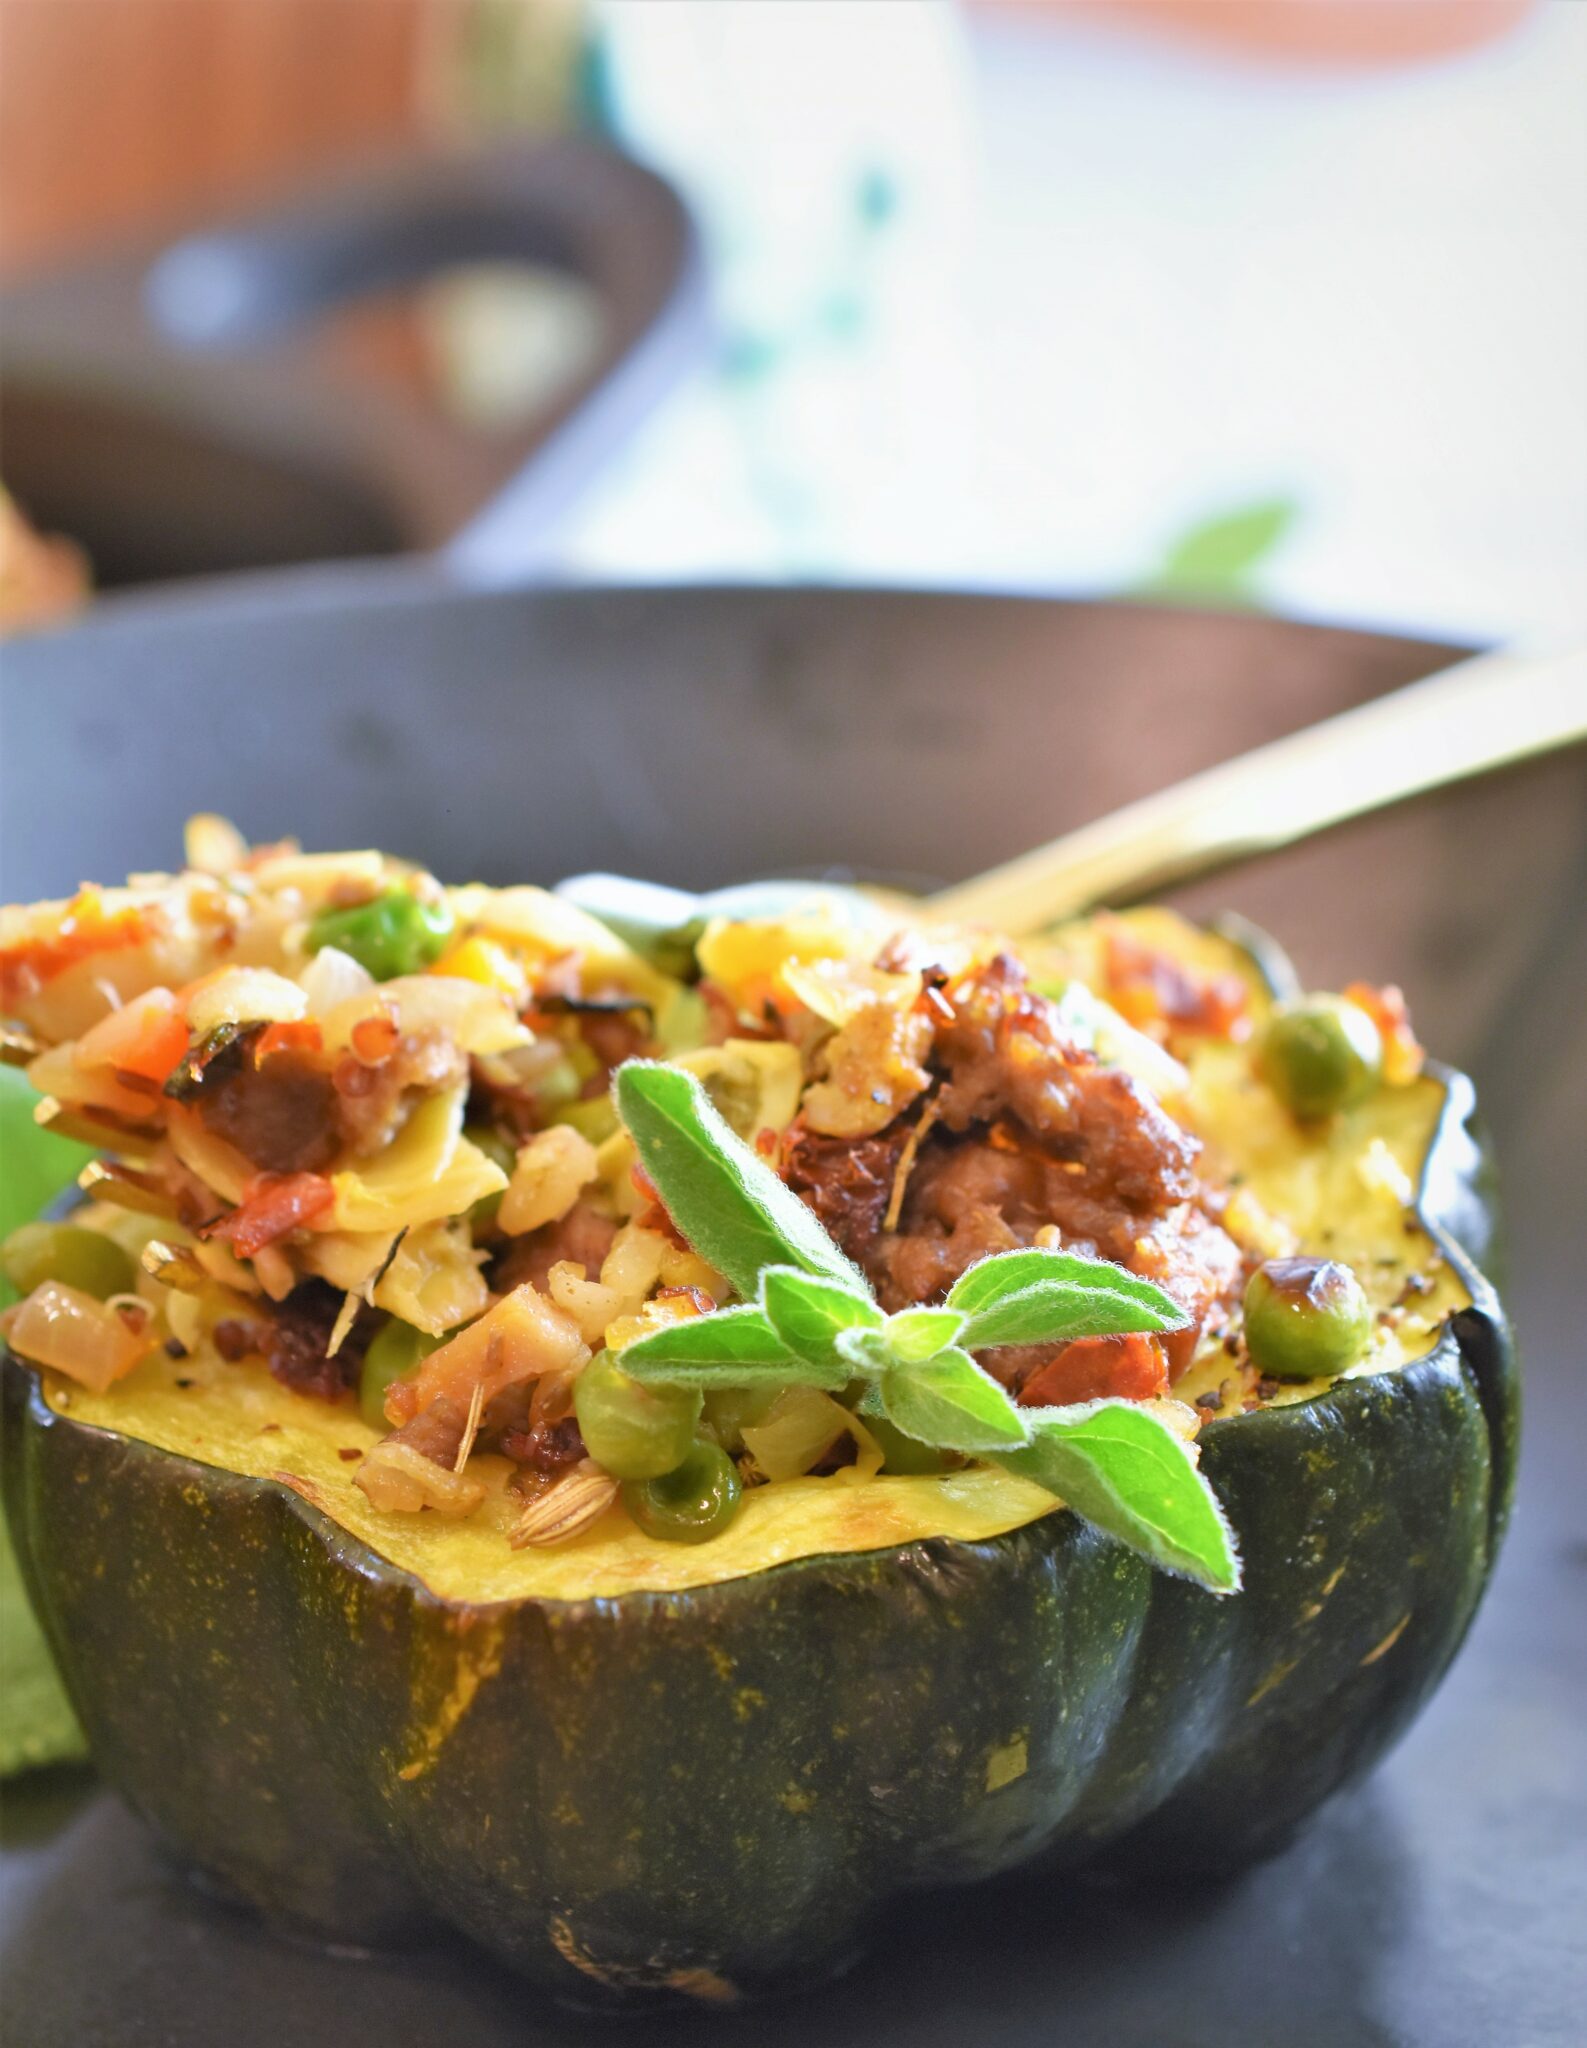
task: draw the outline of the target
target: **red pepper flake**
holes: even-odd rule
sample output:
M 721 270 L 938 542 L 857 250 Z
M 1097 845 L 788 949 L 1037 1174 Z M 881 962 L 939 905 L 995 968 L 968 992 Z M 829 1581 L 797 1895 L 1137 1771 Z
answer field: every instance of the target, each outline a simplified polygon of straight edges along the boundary
M 243 1202 L 235 1209 L 199 1231 L 202 1238 L 226 1240 L 240 1258 L 249 1258 L 330 1207 L 334 1201 L 334 1187 L 329 1179 L 313 1172 L 282 1175 L 261 1175 L 248 1184 Z
M 634 1219 L 639 1226 L 665 1236 L 680 1250 L 689 1251 L 691 1247 L 674 1222 L 662 1201 L 656 1187 L 636 1161 L 630 1168 L 631 1183 L 646 1206 Z

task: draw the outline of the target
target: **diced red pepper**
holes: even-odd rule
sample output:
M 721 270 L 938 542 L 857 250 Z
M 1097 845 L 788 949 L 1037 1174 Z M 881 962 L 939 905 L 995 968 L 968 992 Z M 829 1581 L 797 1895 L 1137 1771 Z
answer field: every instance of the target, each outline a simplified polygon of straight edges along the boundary
M 145 1082 L 159 1089 L 187 1054 L 189 1034 L 185 1019 L 175 997 L 165 988 L 156 988 L 136 997 L 92 1027 L 78 1042 L 76 1057 L 82 1067 L 107 1067 L 132 1086 Z
M 53 932 L 47 937 L 26 939 L 0 953 L 0 1001 L 10 1002 L 29 993 L 79 961 L 96 954 L 132 948 L 145 944 L 164 929 L 164 919 L 155 908 L 130 905 L 107 914 L 99 890 L 87 887 L 69 902 Z
M 1169 1390 L 1167 1363 L 1162 1347 L 1151 1335 L 1132 1333 L 1124 1335 L 1074 1339 L 1032 1374 L 1022 1385 L 1017 1399 L 1025 1406 L 1071 1405 L 1106 1398 L 1139 1401 L 1166 1396 Z
M 1147 946 L 1116 923 L 1106 928 L 1104 962 L 1108 1000 L 1133 1026 L 1160 1036 L 1174 1030 L 1238 1039 L 1249 1030 L 1249 990 L 1235 975 L 1198 975 L 1171 957 Z
M 1405 997 L 1397 985 L 1378 987 L 1362 982 L 1353 982 L 1342 991 L 1343 996 L 1371 1016 L 1382 1037 L 1384 1078 L 1392 1085 L 1401 1085 L 1415 1078 L 1420 1073 L 1426 1054 L 1413 1030 Z
M 239 1257 L 246 1259 L 328 1209 L 334 1201 L 334 1187 L 327 1177 L 312 1173 L 297 1173 L 279 1176 L 263 1175 L 250 1182 L 241 1205 L 199 1232 L 202 1237 L 227 1241 Z
M 253 1056 L 256 1067 L 274 1053 L 286 1050 L 298 1050 L 312 1053 L 319 1052 L 323 1046 L 323 1034 L 318 1021 L 308 1019 L 293 1021 L 270 1022 L 254 1044 Z

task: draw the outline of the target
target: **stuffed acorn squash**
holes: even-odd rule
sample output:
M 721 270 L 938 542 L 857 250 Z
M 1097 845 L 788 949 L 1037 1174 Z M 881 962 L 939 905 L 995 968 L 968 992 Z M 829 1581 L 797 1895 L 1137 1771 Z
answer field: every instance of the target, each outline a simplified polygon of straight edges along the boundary
M 31 1593 L 100 1768 L 182 1857 L 270 1915 L 345 1942 L 391 1941 L 442 1921 L 570 2001 L 733 2000 L 840 1967 L 889 1896 L 1040 1861 L 1225 1867 L 1265 1852 L 1403 1732 L 1456 1652 L 1491 1569 L 1513 1478 L 1515 1361 L 1485 1265 L 1494 1213 L 1467 1081 L 1424 1062 L 1394 990 L 1301 1000 L 1266 941 L 1198 930 L 1162 911 L 1096 919 L 1015 949 L 984 933 L 902 929 L 862 899 L 823 898 L 765 915 L 742 899 L 664 930 L 534 889 L 451 888 L 382 856 L 245 848 L 218 820 L 196 821 L 185 872 L 3 914 L 0 1001 L 49 1125 L 101 1148 L 82 1209 L 8 1241 L 5 1498 Z

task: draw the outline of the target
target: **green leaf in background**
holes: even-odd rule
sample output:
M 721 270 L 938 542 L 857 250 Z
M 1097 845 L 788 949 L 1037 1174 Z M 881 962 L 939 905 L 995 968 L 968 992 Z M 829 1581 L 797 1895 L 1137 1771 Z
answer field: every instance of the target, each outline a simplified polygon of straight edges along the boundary
M 844 1256 L 812 1212 L 726 1124 L 695 1077 L 680 1068 L 632 1060 L 619 1069 L 615 1085 L 618 1111 L 634 1140 L 641 1165 L 680 1231 L 699 1256 L 728 1279 L 738 1294 L 754 1298 L 762 1271 L 789 1264 L 861 1293 L 867 1289 L 862 1275 Z
M 1026 1443 L 1030 1433 L 1028 1413 L 1017 1408 L 1000 1385 L 981 1369 L 967 1352 L 952 1347 L 919 1365 L 893 1367 L 880 1383 L 886 1417 L 905 1434 L 937 1448 L 984 1454 Z
M 1192 526 L 1171 543 L 1158 567 L 1137 586 L 1136 594 L 1163 599 L 1188 599 L 1232 605 L 1258 606 L 1256 572 L 1265 565 L 1294 526 L 1300 507 L 1289 498 L 1270 498 L 1221 512 Z
M 1213 1491 L 1199 1470 L 1190 1446 L 1153 1411 L 1133 1403 L 1109 1400 L 1074 1408 L 1030 1410 L 1031 1440 L 1026 1448 L 996 1454 L 996 1462 L 1054 1493 L 1083 1518 L 1111 1534 L 1164 1570 L 1187 1576 L 1220 1594 L 1239 1590 L 1240 1569 L 1232 1532 Z
M 841 1387 L 852 1374 L 835 1341 L 844 1332 L 859 1329 L 880 1331 L 887 1319 L 869 1294 L 789 1268 L 771 1268 L 761 1275 L 761 1307 L 770 1324 L 789 1351 L 809 1368 L 819 1368 L 834 1376 L 830 1384 Z
M 949 1293 L 948 1305 L 969 1317 L 963 1341 L 976 1350 L 1011 1344 L 1065 1342 L 1077 1337 L 1175 1330 L 1187 1321 L 1182 1308 L 1154 1284 L 1109 1263 L 1066 1252 L 1034 1248 L 995 1255 L 970 1268 Z
M 642 1383 L 702 1386 L 783 1384 L 800 1375 L 791 1352 L 755 1304 L 730 1307 L 661 1328 L 633 1341 L 620 1353 L 623 1370 Z
M 81 1758 L 86 1754 L 83 1738 L 59 1684 L 47 1647 L 29 1608 L 6 1530 L 0 1521 L 0 1777 L 26 1767 Z M 33 1218 L 64 1190 L 93 1155 L 88 1149 L 47 1134 L 32 1121 L 34 1094 L 17 1071 L 0 1067 L 0 1237 Z M 11 1291 L 0 1277 L 0 1299 L 10 1299 Z

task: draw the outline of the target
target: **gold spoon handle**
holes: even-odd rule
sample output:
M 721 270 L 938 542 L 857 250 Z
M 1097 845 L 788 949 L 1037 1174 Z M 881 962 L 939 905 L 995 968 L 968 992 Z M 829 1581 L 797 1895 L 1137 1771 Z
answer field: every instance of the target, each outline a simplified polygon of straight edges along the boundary
M 1115 812 L 930 899 L 933 919 L 993 926 L 1014 936 L 1104 903 L 1128 901 L 1253 855 L 1280 849 L 1334 825 L 1431 790 L 1587 739 L 1587 648 L 1559 655 L 1482 655 L 1253 751 Z

